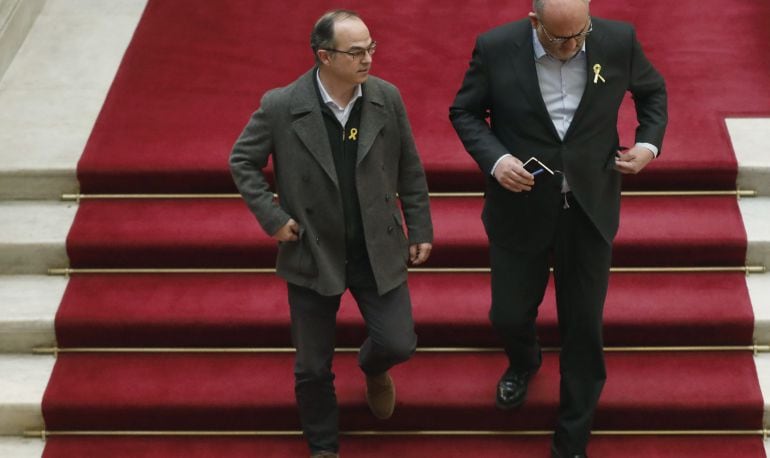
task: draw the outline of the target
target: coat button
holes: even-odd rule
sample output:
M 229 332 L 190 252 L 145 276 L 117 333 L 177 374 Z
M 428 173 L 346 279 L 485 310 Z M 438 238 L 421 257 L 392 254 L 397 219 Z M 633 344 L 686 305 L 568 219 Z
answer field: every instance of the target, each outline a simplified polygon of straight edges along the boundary
M 306 213 L 309 215 L 313 214 L 313 209 L 311 208 L 305 208 Z
M 319 245 L 320 245 L 320 239 L 317 235 L 315 238 L 316 243 Z
M 389 194 L 385 194 L 385 201 L 388 202 L 389 202 L 390 198 L 390 195 Z
M 302 181 L 305 182 L 309 182 L 310 178 L 309 175 L 305 174 L 303 175 L 302 176 Z
M 393 226 L 388 226 L 387 231 L 389 233 L 393 233 L 391 232 L 395 229 L 394 228 Z

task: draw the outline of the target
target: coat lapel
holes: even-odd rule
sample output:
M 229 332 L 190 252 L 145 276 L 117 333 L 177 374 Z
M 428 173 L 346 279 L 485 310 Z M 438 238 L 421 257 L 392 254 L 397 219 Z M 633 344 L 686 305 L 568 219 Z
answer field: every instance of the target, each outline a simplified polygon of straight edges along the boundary
M 360 127 L 360 139 L 358 144 L 357 157 L 357 164 L 360 164 L 370 150 L 377 136 L 386 123 L 387 115 L 385 111 L 384 96 L 379 86 L 370 81 L 363 84 L 363 90 Z
M 528 20 L 526 22 L 523 33 L 518 33 L 515 42 L 515 50 L 513 56 L 513 64 L 520 87 L 524 92 L 531 106 L 537 111 L 542 122 L 547 125 L 551 134 L 558 139 L 559 137 L 548 112 L 541 92 L 535 64 L 535 57 L 533 45 L 533 39 L 532 28 Z M 509 93 L 513 94 L 516 92 L 512 91 Z
M 593 69 L 594 65 L 600 65 L 605 69 L 607 65 L 602 48 L 601 43 L 603 36 L 602 31 L 594 22 L 594 30 L 588 37 L 586 41 L 586 70 L 587 74 L 586 85 L 583 95 L 564 138 L 567 139 L 590 110 L 592 104 L 595 98 L 597 90 L 600 90 L 603 82 L 594 83 L 595 74 Z
M 315 68 L 308 72 L 298 81 L 293 93 L 290 111 L 291 115 L 297 117 L 292 123 L 292 127 L 301 141 L 334 183 L 338 186 L 338 180 L 326 129 L 322 115 L 314 81 L 316 69 Z

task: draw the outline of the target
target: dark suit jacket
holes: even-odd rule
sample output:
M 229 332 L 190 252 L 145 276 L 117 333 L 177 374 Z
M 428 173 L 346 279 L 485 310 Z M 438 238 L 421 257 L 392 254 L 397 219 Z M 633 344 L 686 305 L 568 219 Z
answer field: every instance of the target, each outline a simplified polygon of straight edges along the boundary
M 614 156 L 619 144 L 617 129 L 618 110 L 627 90 L 634 96 L 639 125 L 636 131 L 636 141 L 661 146 L 667 120 L 667 97 L 663 78 L 645 58 L 632 26 L 619 22 L 593 18 L 593 31 L 586 41 L 588 79 L 584 94 L 564 139 L 560 139 L 549 116 L 541 94 L 536 73 L 531 22 L 527 19 L 500 26 L 478 37 L 468 71 L 450 111 L 450 119 L 465 147 L 488 178 L 483 219 L 490 241 L 513 248 L 539 250 L 552 240 L 560 205 L 561 177 L 538 176 L 532 192 L 513 193 L 501 187 L 490 173 L 494 163 L 508 152 L 523 161 L 534 155 L 551 168 L 563 171 L 575 197 L 606 240 L 612 242 L 619 224 L 621 176 L 614 168 Z M 593 83 L 595 64 L 601 64 L 601 73 L 606 82 Z
M 313 289 L 323 295 L 341 294 L 345 289 L 345 223 L 337 175 L 317 93 L 314 85 L 315 67 L 290 85 L 267 92 L 233 148 L 230 158 L 231 171 L 238 189 L 266 233 L 273 235 L 292 217 L 300 226 L 299 241 L 279 243 L 277 273 L 291 283 Z M 431 242 L 433 237 L 426 180 L 400 94 L 393 85 L 371 75 L 364 84 L 356 172 L 356 182 L 367 248 L 378 290 L 382 294 L 403 283 L 407 274 L 408 244 Z M 279 201 L 275 201 L 262 171 L 272 153 Z M 396 200 L 399 194 L 408 232 L 408 241 L 402 229 L 402 213 Z

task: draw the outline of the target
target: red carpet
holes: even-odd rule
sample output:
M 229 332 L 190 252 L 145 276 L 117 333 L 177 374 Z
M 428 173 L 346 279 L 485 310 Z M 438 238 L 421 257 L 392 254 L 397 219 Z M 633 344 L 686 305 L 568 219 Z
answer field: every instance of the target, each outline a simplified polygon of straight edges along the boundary
M 92 456 L 109 456 L 113 458 L 165 458 L 171 456 L 183 456 L 189 458 L 242 458 L 258 456 L 266 458 L 280 458 L 305 456 L 305 445 L 300 438 L 207 438 L 203 439 L 179 438 L 72 438 L 52 437 L 47 440 L 47 446 L 43 458 L 60 458 Z M 426 458 L 430 457 L 461 458 L 471 456 L 475 458 L 549 458 L 549 438 L 449 437 L 434 438 L 426 437 L 372 438 L 342 437 L 341 450 L 344 456 L 375 458 Z M 588 448 L 589 455 L 605 458 L 676 458 L 689 457 L 710 458 L 764 456 L 761 442 L 751 438 L 733 438 L 726 442 L 723 438 L 654 437 L 634 438 L 594 437 Z
M 265 89 L 288 83 L 312 64 L 307 42 L 311 23 L 330 6 L 360 10 L 379 45 L 373 72 L 399 85 L 404 97 L 432 191 L 481 190 L 483 178 L 461 146 L 448 121 L 448 107 L 460 83 L 477 33 L 528 12 L 530 0 L 501 4 L 479 0 L 460 2 L 301 1 L 292 5 L 248 0 L 150 0 L 79 163 L 78 176 L 83 193 L 234 192 L 226 162 L 230 148 Z M 770 57 L 760 51 L 770 39 L 770 2 L 737 2 L 652 0 L 644 2 L 593 2 L 593 14 L 634 22 L 647 54 L 667 78 L 671 119 L 662 157 L 641 174 L 625 180 L 626 189 L 734 189 L 737 164 L 724 127 L 724 116 L 770 114 Z M 291 354 L 60 353 L 43 400 L 43 413 L 49 430 L 297 430 Z M 125 275 L 75 275 L 70 281 L 55 321 L 61 347 L 270 347 L 290 345 L 284 283 L 270 274 Z M 66 244 L 72 268 L 272 267 L 276 248 L 238 199 L 82 201 Z M 558 353 L 549 352 L 522 411 L 505 413 L 493 409 L 494 386 L 504 366 L 502 353 L 423 353 L 392 371 L 400 392 L 395 417 L 386 423 L 372 419 L 363 400 L 362 376 L 351 353 L 340 354 L 334 362 L 344 430 L 458 429 L 463 430 L 551 430 L 556 415 L 558 392 Z M 596 417 L 596 429 L 688 429 L 761 430 L 763 403 L 751 352 L 694 352 L 607 353 L 608 380 Z M 742 273 L 613 274 L 606 309 L 605 341 L 610 346 L 751 345 L 755 319 Z M 613 262 L 614 266 L 742 266 L 746 255 L 746 235 L 734 197 L 625 198 Z M 488 274 L 412 274 L 410 278 L 420 347 L 499 346 L 486 317 L 489 305 Z M 300 438 L 55 437 L 47 442 L 44 457 L 111 456 L 119 457 L 302 456 L 307 453 Z M 548 437 L 378 437 L 343 437 L 343 457 L 416 456 L 547 457 Z M 625 437 L 594 437 L 588 452 L 593 457 L 765 457 L 761 437 Z M 488 267 L 487 246 L 480 220 L 481 198 L 432 199 L 436 238 L 431 267 Z M 346 296 L 339 316 L 338 346 L 357 347 L 365 336 L 354 303 Z M 549 289 L 539 319 L 543 345 L 558 346 L 553 290 Z M 622 143 L 632 143 L 633 115 L 627 103 L 620 121 Z
M 209 0 L 151 0 L 130 46 L 79 165 L 78 174 L 83 192 L 230 192 L 234 189 L 227 167 L 227 154 L 265 89 L 286 84 L 313 64 L 308 42 L 310 26 L 322 12 L 332 7 L 351 7 L 362 13 L 379 45 L 372 72 L 395 83 L 402 91 L 432 190 L 482 189 L 482 178 L 448 123 L 448 109 L 469 61 L 475 35 L 495 25 L 524 16 L 531 6 L 531 0 L 520 0 L 503 4 L 481 0 L 441 3 L 430 0 L 415 0 L 394 7 L 393 2 L 301 0 L 292 4 L 289 15 L 284 4 L 246 0 L 218 1 L 214 8 Z M 591 14 L 634 22 L 648 56 L 667 78 L 671 119 L 664 146 L 665 160 L 655 162 L 648 171 L 625 181 L 628 188 L 674 188 L 727 189 L 735 187 L 736 166 L 722 118 L 730 114 L 765 115 L 770 112 L 770 57 L 760 51 L 770 39 L 770 2 L 756 1 L 734 2 L 726 9 L 722 0 L 674 1 L 656 0 L 640 2 L 594 2 Z M 621 142 L 632 142 L 635 119 L 628 109 L 621 120 Z
M 291 354 L 61 354 L 44 399 L 46 424 L 51 430 L 212 430 L 282 430 L 299 428 L 294 396 Z M 391 370 L 398 387 L 397 412 L 385 423 L 371 416 L 364 398 L 363 378 L 354 354 L 338 354 L 335 359 L 336 389 L 341 411 L 341 429 L 369 430 L 440 429 L 508 430 L 553 428 L 558 405 L 558 354 L 545 354 L 543 366 L 531 382 L 526 404 L 518 412 L 504 412 L 493 409 L 494 388 L 506 361 L 503 353 L 451 354 L 417 354 L 411 361 Z M 595 417 L 595 429 L 756 429 L 762 420 L 762 400 L 751 353 L 678 353 L 608 353 L 607 358 L 608 380 Z
M 64 347 L 196 347 L 205 346 L 270 347 L 291 346 L 285 283 L 272 274 L 194 275 L 78 275 L 71 279 L 56 318 L 57 342 Z M 753 315 L 743 273 L 729 274 L 612 274 L 605 312 L 605 343 L 610 346 L 649 345 L 752 345 Z M 420 274 L 412 274 L 409 280 L 420 346 L 500 346 L 496 336 L 490 329 L 487 315 L 490 301 L 488 274 Z M 358 347 L 365 337 L 362 321 L 352 297 L 345 295 L 338 319 L 337 345 Z M 542 344 L 549 346 L 559 345 L 553 289 L 550 285 L 538 320 Z
M 82 201 L 66 245 L 72 267 L 274 267 L 276 248 L 274 241 L 264 234 L 242 201 L 235 199 L 180 200 Z M 746 238 L 736 200 L 732 197 L 656 198 L 626 198 L 622 204 L 620 231 L 614 245 L 613 264 L 617 266 L 659 266 L 742 265 L 745 258 Z M 431 201 L 435 232 L 435 248 L 427 265 L 437 267 L 483 267 L 489 265 L 487 240 L 480 219 L 482 200 L 478 198 L 438 198 Z

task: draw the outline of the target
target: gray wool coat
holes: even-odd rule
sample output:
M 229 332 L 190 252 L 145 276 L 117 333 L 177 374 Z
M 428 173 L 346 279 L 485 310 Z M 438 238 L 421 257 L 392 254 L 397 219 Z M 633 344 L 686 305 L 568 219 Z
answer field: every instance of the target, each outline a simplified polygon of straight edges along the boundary
M 314 82 L 316 67 L 287 86 L 268 91 L 233 147 L 230 158 L 231 172 L 238 190 L 266 233 L 272 235 L 292 218 L 300 225 L 299 241 L 279 243 L 276 265 L 278 275 L 291 283 L 312 289 L 323 295 L 341 294 L 345 289 L 345 224 L 339 184 Z M 364 84 L 355 182 L 358 193 L 367 249 L 379 294 L 383 294 L 407 280 L 408 245 L 433 241 L 433 233 L 425 174 L 417 152 L 403 102 L 394 85 L 370 75 Z M 272 153 L 276 186 L 279 199 L 275 199 L 263 172 Z M 405 221 L 407 234 L 402 229 Z

